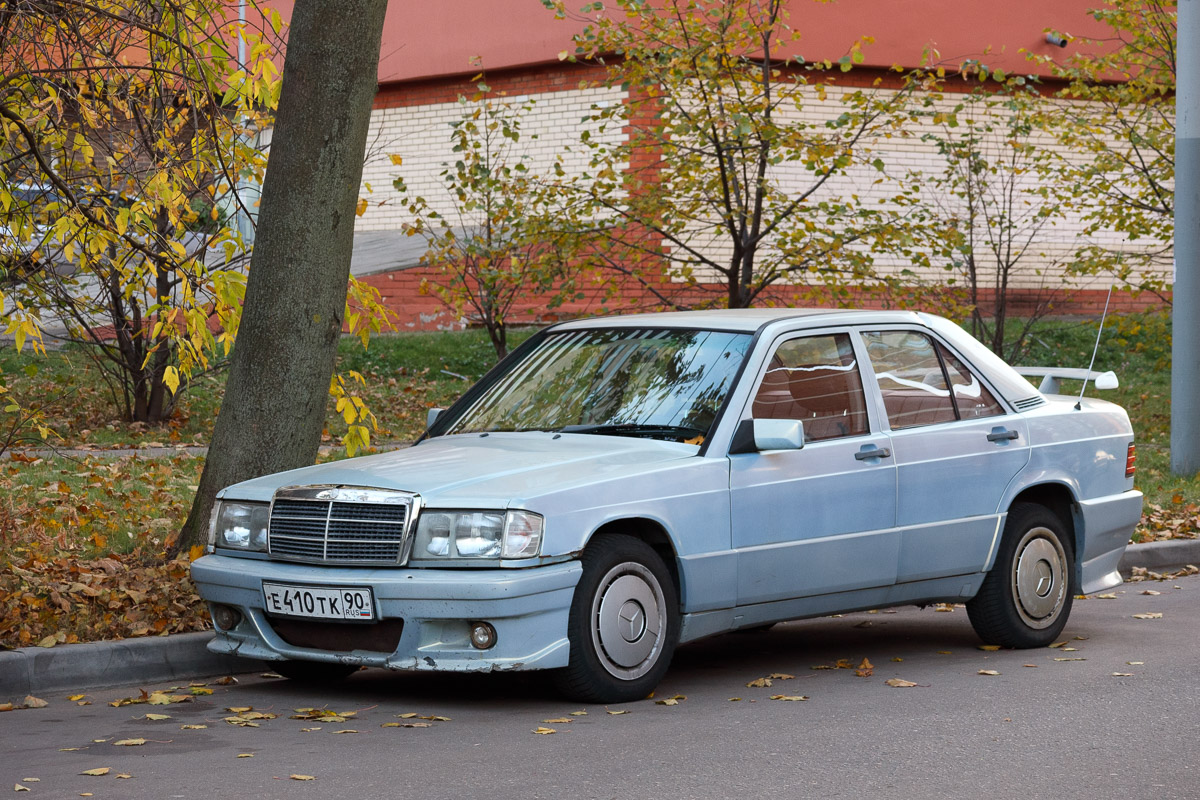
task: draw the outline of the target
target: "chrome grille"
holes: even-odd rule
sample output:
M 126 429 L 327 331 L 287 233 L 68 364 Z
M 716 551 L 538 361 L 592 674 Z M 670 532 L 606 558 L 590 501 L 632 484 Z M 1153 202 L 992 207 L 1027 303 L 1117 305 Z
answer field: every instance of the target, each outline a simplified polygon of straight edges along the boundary
M 367 564 L 397 564 L 401 559 L 412 496 L 404 493 L 346 487 L 286 487 L 278 490 L 272 504 L 268 536 L 268 552 L 274 558 L 312 562 Z

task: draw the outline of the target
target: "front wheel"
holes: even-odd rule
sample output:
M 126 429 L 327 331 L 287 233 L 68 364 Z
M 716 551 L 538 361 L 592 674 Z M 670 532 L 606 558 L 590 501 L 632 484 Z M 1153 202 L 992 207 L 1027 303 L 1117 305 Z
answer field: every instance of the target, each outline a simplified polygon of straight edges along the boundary
M 569 698 L 585 702 L 616 703 L 642 699 L 654 689 L 668 668 L 679 633 L 678 597 L 673 580 L 659 555 L 647 543 L 627 535 L 601 534 L 590 543 L 582 555 L 583 573 L 575 591 L 568 622 L 569 664 L 555 675 L 559 690 Z
M 1058 637 L 1067 621 L 1075 592 L 1073 543 L 1056 514 L 1043 506 L 1032 504 L 1017 504 L 1010 510 L 995 564 L 986 577 L 977 596 L 967 603 L 968 616 L 976 632 L 986 643 L 1015 648 L 1029 648 L 1049 645 Z

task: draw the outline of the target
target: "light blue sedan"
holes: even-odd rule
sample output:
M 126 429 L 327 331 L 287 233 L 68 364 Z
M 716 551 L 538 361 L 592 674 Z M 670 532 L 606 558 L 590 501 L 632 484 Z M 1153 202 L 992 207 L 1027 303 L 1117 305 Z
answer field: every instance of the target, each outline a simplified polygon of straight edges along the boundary
M 1141 511 L 1141 494 L 1133 489 L 1134 442 L 1127 414 L 1111 402 L 1043 394 L 954 323 L 920 313 L 776 309 L 652 314 L 567 322 L 539 332 L 432 422 L 412 448 L 266 476 L 225 488 L 213 515 L 209 553 L 192 564 L 193 579 L 210 606 L 217 633 L 210 650 L 267 660 L 288 677 L 305 680 L 342 678 L 364 665 L 399 670 L 550 670 L 565 694 L 584 701 L 617 702 L 645 697 L 663 677 L 677 645 L 715 634 L 793 619 L 905 604 L 965 601 L 972 626 L 985 642 L 1012 648 L 1046 646 L 1063 630 L 1075 595 L 1109 589 L 1122 581 L 1116 568 Z

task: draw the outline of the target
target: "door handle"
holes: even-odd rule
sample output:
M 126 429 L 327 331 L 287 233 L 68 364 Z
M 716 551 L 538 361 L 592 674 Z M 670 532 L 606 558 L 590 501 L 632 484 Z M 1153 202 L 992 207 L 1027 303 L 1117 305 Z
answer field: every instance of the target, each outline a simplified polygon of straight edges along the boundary
M 1006 430 L 1002 428 L 997 428 L 987 435 L 987 440 L 994 443 L 1009 440 L 1015 440 L 1019 438 L 1019 432 L 1016 430 Z
M 877 448 L 870 450 L 861 450 L 854 455 L 856 460 L 864 461 L 870 459 L 891 457 L 890 449 L 884 448 Z

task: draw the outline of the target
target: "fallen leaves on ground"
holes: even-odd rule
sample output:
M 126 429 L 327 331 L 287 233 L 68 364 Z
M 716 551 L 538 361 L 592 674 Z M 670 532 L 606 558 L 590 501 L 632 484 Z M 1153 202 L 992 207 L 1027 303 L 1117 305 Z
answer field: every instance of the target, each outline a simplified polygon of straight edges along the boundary
M 305 708 L 293 709 L 296 713 L 290 716 L 290 719 L 298 720 L 315 721 L 334 723 L 343 723 L 357 715 L 356 711 L 339 712 L 328 709 Z M 405 717 L 402 713 L 396 716 Z M 417 716 L 413 714 L 409 716 Z
M 15 648 L 36 645 L 47 647 L 84 641 L 105 640 L 210 629 L 206 605 L 198 596 L 189 576 L 189 561 L 184 558 L 160 564 L 149 558 L 111 554 L 103 558 L 86 560 L 66 555 L 47 557 L 26 547 L 21 560 L 13 556 L 6 569 L 0 562 L 0 646 Z
M 920 686 L 917 683 L 897 678 L 892 678 L 885 681 L 885 684 L 891 687 L 902 688 L 910 688 Z
M 1163 618 L 1163 612 L 1146 612 L 1131 615 L 1134 619 L 1145 620 L 1159 619 Z
M 659 705 L 671 706 L 678 705 L 681 701 L 686 700 L 686 695 L 678 694 L 672 697 L 658 700 L 654 702 Z
M 290 779 L 300 781 L 311 781 L 316 780 L 314 776 L 299 774 L 292 774 L 288 776 Z
M 113 746 L 140 746 L 146 744 L 147 739 L 141 738 L 131 738 L 127 739 L 124 739 L 113 742 Z
M 555 734 L 557 732 L 556 729 L 542 726 L 540 726 L 534 730 L 533 729 L 533 733 L 543 735 Z
M 1133 536 L 1133 542 L 1139 542 L 1185 538 L 1197 538 L 1200 534 L 1200 505 L 1183 502 L 1182 496 L 1177 496 L 1178 502 L 1172 502 L 1164 507 L 1153 503 L 1145 503 L 1141 520 Z
M 1001 674 L 999 671 L 986 669 L 978 670 L 977 674 L 984 676 L 998 676 Z
M 772 686 L 772 679 L 764 677 L 750 681 L 745 685 L 749 688 L 766 688 Z
M 1163 581 L 1176 579 L 1182 577 L 1200 574 L 1200 568 L 1193 565 L 1187 565 L 1182 569 L 1174 572 L 1166 573 L 1160 573 L 1151 571 L 1146 568 L 1138 567 L 1132 567 L 1130 576 L 1125 582 L 1157 581 Z
M 627 710 L 606 710 L 607 715 L 620 715 L 632 713 Z
M 855 675 L 858 677 L 870 677 L 873 675 L 874 665 L 865 657 L 855 670 Z
M 808 699 L 808 696 L 796 695 L 785 695 L 779 694 L 777 695 L 772 695 L 769 699 L 783 701 L 804 701 Z
M 106 767 L 100 767 L 83 771 L 79 774 L 89 776 L 104 776 L 110 773 L 112 768 Z

